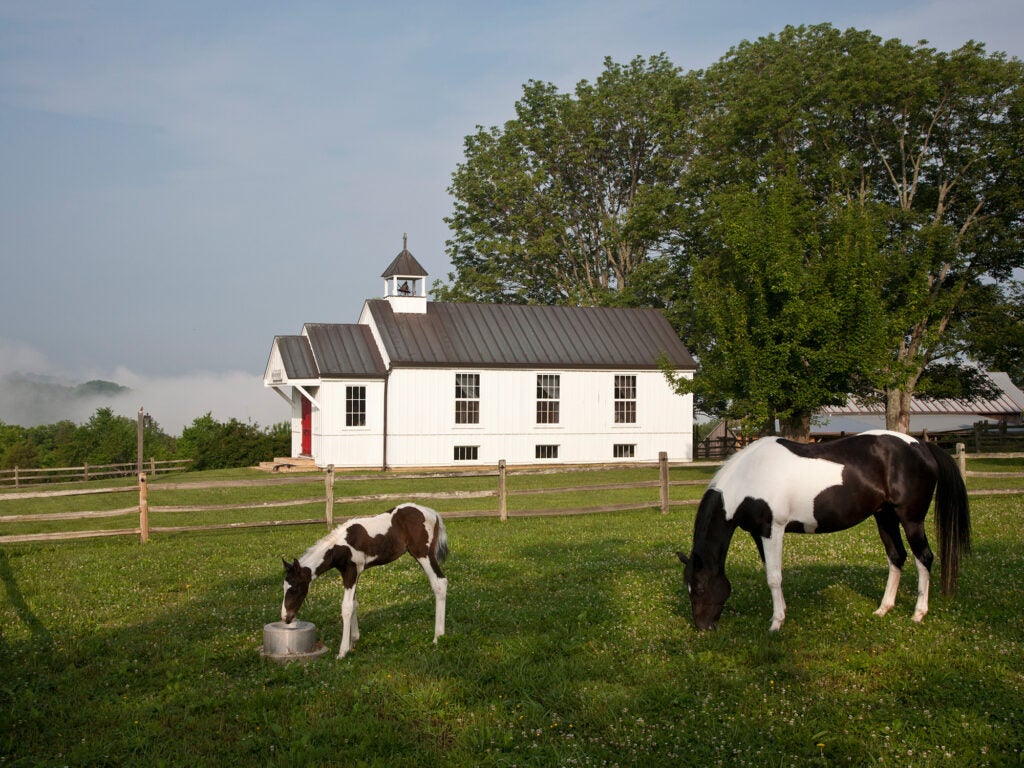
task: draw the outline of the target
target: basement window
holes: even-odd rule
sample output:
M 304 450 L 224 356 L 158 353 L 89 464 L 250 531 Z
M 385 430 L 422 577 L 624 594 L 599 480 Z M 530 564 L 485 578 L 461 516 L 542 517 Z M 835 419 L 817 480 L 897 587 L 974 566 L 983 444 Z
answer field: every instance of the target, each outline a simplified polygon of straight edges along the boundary
M 540 459 L 557 459 L 558 457 L 559 445 L 535 445 L 535 458 Z
M 473 461 L 478 460 L 479 446 L 454 446 L 454 461 Z
M 613 458 L 635 458 L 635 452 L 636 444 L 613 444 Z

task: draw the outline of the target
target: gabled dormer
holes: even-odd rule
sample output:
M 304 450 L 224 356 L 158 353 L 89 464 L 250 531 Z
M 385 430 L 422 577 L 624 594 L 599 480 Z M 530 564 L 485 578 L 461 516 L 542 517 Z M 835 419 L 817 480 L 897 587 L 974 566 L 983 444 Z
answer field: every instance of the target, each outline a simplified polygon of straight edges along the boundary
M 426 289 L 427 273 L 407 248 L 407 236 L 403 234 L 403 249 L 395 258 L 382 275 L 385 281 L 384 297 L 389 303 L 395 313 L 406 313 L 425 314 L 427 310 Z

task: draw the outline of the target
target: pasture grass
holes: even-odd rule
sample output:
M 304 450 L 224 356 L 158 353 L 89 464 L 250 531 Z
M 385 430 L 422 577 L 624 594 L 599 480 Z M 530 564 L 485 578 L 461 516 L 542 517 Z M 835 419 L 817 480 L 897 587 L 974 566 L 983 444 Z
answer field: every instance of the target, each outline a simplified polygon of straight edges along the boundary
M 910 622 L 917 576 L 908 565 L 896 606 L 887 618 L 873 617 L 885 582 L 884 555 L 871 522 L 837 535 L 787 537 L 783 574 L 789 615 L 781 633 L 769 634 L 770 600 L 753 542 L 740 532 L 727 561 L 734 590 L 716 633 L 695 631 L 674 550 L 689 548 L 695 507 L 574 516 L 450 519 L 448 634 L 432 646 L 433 600 L 426 579 L 411 558 L 364 573 L 359 592 L 361 640 L 349 657 L 339 662 L 341 582 L 333 574 L 317 581 L 299 617 L 315 623 L 329 654 L 309 664 L 281 665 L 259 658 L 263 624 L 279 619 L 282 556 L 297 556 L 325 531 L 317 526 L 161 535 L 144 545 L 130 538 L 10 545 L 0 549 L 0 765 L 639 766 L 688 765 L 845 765 L 950 766 L 1021 765 L 1024 740 L 1024 617 L 1020 609 L 1024 560 L 1020 496 L 973 497 L 975 553 L 965 564 L 957 597 L 941 598 L 934 578 L 930 613 L 921 626 Z

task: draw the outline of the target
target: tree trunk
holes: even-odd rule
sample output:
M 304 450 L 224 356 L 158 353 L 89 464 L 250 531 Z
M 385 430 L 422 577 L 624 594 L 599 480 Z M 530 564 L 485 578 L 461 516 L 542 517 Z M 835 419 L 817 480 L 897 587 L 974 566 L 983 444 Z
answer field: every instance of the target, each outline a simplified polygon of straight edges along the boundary
M 806 443 L 810 441 L 810 429 L 811 413 L 808 411 L 796 412 L 787 418 L 783 419 L 779 418 L 780 430 L 782 437 L 797 442 Z
M 910 424 L 910 409 L 914 391 L 908 388 L 892 388 L 885 391 L 886 403 L 885 413 L 886 429 L 909 434 Z

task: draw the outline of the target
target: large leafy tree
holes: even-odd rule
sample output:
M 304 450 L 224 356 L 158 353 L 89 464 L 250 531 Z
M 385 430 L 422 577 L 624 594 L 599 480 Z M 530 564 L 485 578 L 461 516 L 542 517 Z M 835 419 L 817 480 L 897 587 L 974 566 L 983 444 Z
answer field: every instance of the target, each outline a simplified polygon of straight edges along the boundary
M 821 211 L 791 172 L 762 182 L 756 191 L 728 190 L 708 199 L 709 234 L 716 243 L 716 253 L 697 262 L 688 276 L 689 309 L 694 331 L 690 342 L 700 349 L 701 372 L 693 381 L 677 381 L 678 388 L 695 392 L 701 407 L 728 417 L 745 420 L 754 431 L 771 428 L 777 418 L 784 434 L 795 439 L 807 439 L 812 412 L 826 404 L 839 403 L 872 361 L 883 361 L 882 307 L 877 290 L 879 271 L 876 247 L 879 230 L 862 211 L 843 206 Z
M 449 275 L 450 285 L 435 287 L 435 295 L 445 300 L 478 300 L 494 302 L 597 305 L 615 303 L 644 303 L 653 260 L 666 233 L 663 211 L 682 172 L 687 146 L 689 83 L 663 55 L 622 65 L 606 60 L 604 70 L 595 83 L 580 81 L 573 94 L 560 93 L 554 85 L 533 81 L 525 85 L 514 118 L 500 128 L 481 129 L 465 139 L 465 159 L 454 172 L 450 189 L 455 209 L 447 221 L 454 235 L 446 246 L 456 273 Z
M 1022 65 L 972 43 L 952 53 L 883 40 L 870 33 L 822 26 L 785 28 L 782 33 L 739 45 L 702 75 L 706 101 L 701 112 L 699 160 L 687 175 L 682 208 L 690 215 L 682 225 L 682 315 L 706 374 L 710 352 L 728 343 L 729 325 L 702 326 L 703 306 L 719 302 L 718 292 L 745 294 L 746 303 L 756 303 L 760 287 L 741 282 L 690 281 L 713 270 L 703 261 L 730 259 L 734 250 L 722 235 L 724 220 L 716 200 L 756 194 L 784 174 L 799 185 L 812 223 L 804 228 L 824 233 L 837 221 L 866 220 L 873 235 L 853 248 L 865 258 L 863 264 L 836 249 L 822 249 L 824 257 L 846 259 L 841 268 L 879 270 L 859 300 L 883 309 L 867 336 L 886 353 L 880 358 L 861 346 L 844 375 L 820 377 L 835 388 L 806 399 L 795 389 L 789 411 L 818 407 L 860 384 L 869 385 L 885 399 L 888 427 L 907 430 L 910 400 L 928 365 L 950 352 L 951 326 L 964 318 L 970 292 L 987 281 L 1006 282 L 1022 263 L 1021 146 Z M 731 403 L 758 402 L 764 379 L 777 378 L 779 365 L 794 377 L 806 358 L 777 355 L 756 370 L 737 356 L 721 356 L 715 363 L 745 371 L 718 394 Z M 776 217 L 765 223 L 764 237 L 774 243 L 791 231 L 790 221 Z M 765 315 L 758 323 L 785 327 L 785 302 L 778 313 Z M 827 324 L 809 333 L 793 325 L 794 341 L 827 332 Z M 818 284 L 827 305 L 836 299 L 825 284 Z M 830 351 L 818 358 L 819 363 L 835 362 Z M 780 264 L 766 261 L 763 269 L 776 270 Z

